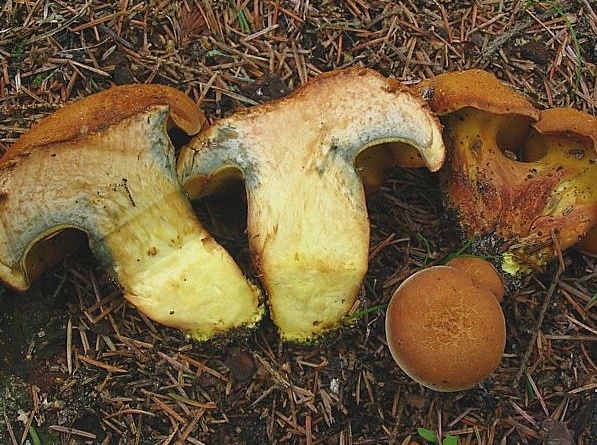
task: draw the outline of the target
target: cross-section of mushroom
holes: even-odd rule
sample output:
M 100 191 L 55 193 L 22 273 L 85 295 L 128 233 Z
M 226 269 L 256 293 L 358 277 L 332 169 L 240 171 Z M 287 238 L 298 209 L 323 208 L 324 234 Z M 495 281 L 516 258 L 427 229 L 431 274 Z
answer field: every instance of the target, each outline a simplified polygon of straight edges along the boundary
M 168 126 L 174 125 L 189 134 L 198 133 L 205 119 L 192 100 L 175 89 L 156 85 L 116 87 L 65 106 L 39 123 L 21 137 L 0 160 L 0 279 L 16 289 L 23 290 L 29 286 L 26 259 L 29 251 L 41 240 L 61 230 L 74 228 L 86 233 L 93 252 L 103 265 L 111 270 L 123 288 L 125 297 L 150 318 L 166 325 L 179 328 L 198 338 L 206 338 L 219 331 L 254 322 L 261 314 L 258 289 L 248 282 L 227 252 L 217 244 L 197 220 L 176 176 L 174 162 L 174 149 L 168 136 Z
M 544 264 L 556 254 L 555 239 L 562 250 L 576 243 L 597 221 L 597 170 L 596 161 L 597 121 L 592 115 L 568 108 L 557 108 L 541 111 L 537 109 L 523 96 L 501 82 L 491 74 L 478 70 L 442 74 L 421 84 L 418 88 L 424 96 L 430 97 L 430 107 L 440 115 L 445 126 L 444 137 L 448 155 L 444 176 L 449 206 L 455 209 L 464 231 L 468 237 L 496 236 L 504 253 L 503 269 L 515 274 Z
M 248 236 L 252 257 L 268 295 L 271 314 L 283 338 L 294 340 L 310 339 L 339 323 L 354 304 L 367 268 L 369 241 L 369 226 L 362 182 L 354 165 L 356 156 L 369 147 L 384 143 L 409 144 L 418 148 L 429 169 L 437 170 L 443 161 L 444 151 L 440 125 L 424 104 L 399 83 L 368 69 L 355 68 L 325 73 L 282 100 L 245 110 L 220 121 L 197 136 L 181 152 L 178 166 L 180 179 L 193 198 L 210 193 L 224 177 L 240 172 L 244 178 L 248 205 Z

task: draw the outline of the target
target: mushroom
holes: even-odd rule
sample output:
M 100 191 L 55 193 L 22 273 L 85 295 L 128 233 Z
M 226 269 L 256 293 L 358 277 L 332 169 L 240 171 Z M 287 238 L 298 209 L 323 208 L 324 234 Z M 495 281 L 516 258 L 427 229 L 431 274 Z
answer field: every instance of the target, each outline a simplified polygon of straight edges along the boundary
M 247 198 L 247 231 L 252 258 L 268 296 L 271 315 L 284 339 L 300 341 L 308 340 L 338 325 L 354 304 L 367 268 L 369 243 L 369 227 L 363 187 L 355 167 L 355 157 L 369 147 L 387 143 L 412 145 L 419 150 L 429 169 L 434 171 L 440 168 L 444 154 L 441 130 L 436 118 L 406 87 L 371 70 L 360 68 L 350 68 L 321 75 L 286 98 L 248 109 L 221 120 L 195 137 L 180 153 L 178 167 L 180 180 L 193 199 L 210 193 L 227 178 L 240 176 L 244 179 Z M 378 169 L 373 168 L 371 182 L 375 183 Z
M 580 251 L 597 257 L 597 227 L 593 227 L 575 246 Z
M 585 159 L 585 169 L 561 184 L 558 193 L 562 195 L 561 200 L 574 201 L 577 207 L 568 213 L 569 218 L 579 220 L 577 229 L 561 235 L 568 235 L 565 239 L 560 238 L 560 242 L 564 248 L 574 244 L 579 250 L 593 254 L 597 254 L 597 181 L 597 165 L 595 167 L 597 147 L 597 119 L 589 114 L 570 108 L 554 108 L 541 111 L 540 119 L 532 125 L 537 133 L 528 138 L 521 154 L 522 160 L 529 162 L 541 160 L 559 162 L 562 156 L 572 161 Z M 536 221 L 536 231 L 546 226 L 549 231 L 554 220 L 548 217 Z
M 449 266 L 435 266 L 416 272 L 405 280 L 394 293 L 387 308 L 385 328 L 388 346 L 392 356 L 401 369 L 411 378 L 426 387 L 443 392 L 458 391 L 471 388 L 487 378 L 498 366 L 505 347 L 505 319 L 499 303 L 491 291 L 477 284 L 466 272 Z
M 430 107 L 440 115 L 445 126 L 444 137 L 449 159 L 443 172 L 448 206 L 454 210 L 466 235 L 471 238 L 494 237 L 505 250 L 502 268 L 511 274 L 522 273 L 543 265 L 556 255 L 555 236 L 560 247 L 564 249 L 576 243 L 597 221 L 597 171 L 595 167 L 597 119 L 585 113 L 567 108 L 561 108 L 539 111 L 524 97 L 488 73 L 480 70 L 446 73 L 421 83 L 418 87 L 422 95 L 429 98 Z
M 502 302 L 504 297 L 505 287 L 502 277 L 492 263 L 480 257 L 474 256 L 458 256 L 449 260 L 446 265 L 462 271 L 469 275 L 475 283 L 481 287 L 485 287 L 493 293 L 498 302 Z
M 123 289 L 125 297 L 147 316 L 165 325 L 176 327 L 199 339 L 207 338 L 220 331 L 255 322 L 261 314 L 259 291 L 244 276 L 230 256 L 199 223 L 176 176 L 173 147 L 167 133 L 167 126 L 175 126 L 189 134 L 198 133 L 205 119 L 194 102 L 176 89 L 157 85 L 128 85 L 113 88 L 67 105 L 41 121 L 18 139 L 0 160 L 0 279 L 17 290 L 25 290 L 29 285 L 27 258 L 38 242 L 64 230 L 76 229 L 85 233 L 92 251 L 102 265 L 113 273 Z

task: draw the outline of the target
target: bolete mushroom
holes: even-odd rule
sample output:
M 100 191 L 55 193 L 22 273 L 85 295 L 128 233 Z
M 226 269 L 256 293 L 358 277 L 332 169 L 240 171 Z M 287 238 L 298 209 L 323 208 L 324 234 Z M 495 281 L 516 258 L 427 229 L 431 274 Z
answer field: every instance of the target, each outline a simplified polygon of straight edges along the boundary
M 354 164 L 358 154 L 372 146 L 387 143 L 402 143 L 414 146 L 419 150 L 429 169 L 434 171 L 440 168 L 444 155 L 441 128 L 434 115 L 406 87 L 371 70 L 360 68 L 350 68 L 321 75 L 286 98 L 248 109 L 221 120 L 195 137 L 180 153 L 178 167 L 180 180 L 192 198 L 199 198 L 211 192 L 225 178 L 237 175 L 244 179 L 247 198 L 247 229 L 252 258 L 268 295 L 271 315 L 284 339 L 301 341 L 311 339 L 330 328 L 337 326 L 353 305 L 367 268 L 369 243 L 369 227 L 363 188 Z
M 429 98 L 430 107 L 440 115 L 445 126 L 444 137 L 448 155 L 444 175 L 448 206 L 455 210 L 464 232 L 470 238 L 491 236 L 503 241 L 504 259 L 502 269 L 515 274 L 543 265 L 556 255 L 555 236 L 562 250 L 574 244 L 597 222 L 597 190 L 596 145 L 597 119 L 583 112 L 562 108 L 539 111 L 523 96 L 501 82 L 491 74 L 480 70 L 443 74 L 419 84 L 418 88 L 423 96 Z
M 17 290 L 25 290 L 29 285 L 26 257 L 36 243 L 64 229 L 78 229 L 86 234 L 92 251 L 101 263 L 113 273 L 123 289 L 125 297 L 146 315 L 162 324 L 179 328 L 202 340 L 222 330 L 255 322 L 260 317 L 259 290 L 247 280 L 229 255 L 199 223 L 177 179 L 174 162 L 174 149 L 168 136 L 167 126 L 176 126 L 189 134 L 198 133 L 205 119 L 194 102 L 176 89 L 157 85 L 129 85 L 112 88 L 67 105 L 41 121 L 18 139 L 0 160 L 0 279 Z
M 593 116 L 581 111 L 570 108 L 560 107 L 540 111 L 540 119 L 532 125 L 537 131 L 529 137 L 524 145 L 521 155 L 522 160 L 528 162 L 553 159 L 557 161 L 562 155 L 574 159 L 580 160 L 584 159 L 589 162 L 585 170 L 580 172 L 579 177 L 572 177 L 560 185 L 558 192 L 568 201 L 573 201 L 586 213 L 579 213 L 578 206 L 569 218 L 585 219 L 579 223 L 578 230 L 567 233 L 568 238 L 563 240 L 565 248 L 581 238 L 575 245 L 579 250 L 593 254 L 597 254 L 597 199 L 597 166 L 595 166 L 597 147 L 597 119 Z M 536 230 L 540 230 L 541 226 L 548 225 L 552 222 L 550 218 L 543 218 L 536 222 Z
M 505 346 L 505 319 L 499 303 L 491 291 L 477 284 L 466 272 L 449 266 L 435 266 L 415 272 L 401 284 L 391 298 L 386 315 L 386 336 L 391 355 L 402 370 L 412 379 L 433 390 L 445 392 L 469 389 L 486 379 L 499 365 Z

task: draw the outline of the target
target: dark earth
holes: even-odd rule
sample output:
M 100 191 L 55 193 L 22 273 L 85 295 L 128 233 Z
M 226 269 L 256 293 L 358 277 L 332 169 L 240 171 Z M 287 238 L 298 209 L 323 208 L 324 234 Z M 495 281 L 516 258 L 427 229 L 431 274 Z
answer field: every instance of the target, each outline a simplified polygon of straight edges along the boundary
M 452 213 L 445 209 L 440 178 L 425 169 L 396 169 L 368 199 L 371 223 L 370 268 L 350 323 L 311 345 L 281 343 L 272 323 L 266 319 L 255 330 L 236 332 L 206 343 L 191 342 L 180 332 L 154 324 L 125 302 L 117 284 L 101 269 L 83 242 L 73 254 L 38 278 L 26 293 L 0 288 L 0 439 L 5 444 L 340 444 L 344 445 L 428 443 L 416 433 L 419 427 L 434 431 L 439 437 L 456 436 L 459 444 L 494 445 L 510 444 L 587 445 L 597 443 L 597 258 L 570 249 L 558 260 L 527 276 L 508 279 L 504 309 L 507 326 L 507 346 L 501 364 L 488 380 L 467 391 L 438 394 L 410 380 L 394 363 L 385 344 L 384 308 L 396 287 L 413 272 L 442 262 L 455 252 L 499 255 L 499 242 L 489 234 L 479 239 L 462 238 Z M 595 115 L 597 108 L 595 86 L 597 43 L 597 14 L 591 1 L 386 1 L 187 0 L 49 1 L 5 0 L 0 6 L 0 154 L 31 126 L 66 102 L 122 83 L 160 83 L 177 87 L 196 100 L 211 121 L 248 106 L 282 97 L 319 73 L 346 66 L 362 64 L 410 85 L 443 72 L 483 67 L 530 98 L 538 107 L 571 106 Z M 229 200 L 208 200 L 194 204 L 202 221 L 253 277 L 244 229 L 245 214 L 241 183 Z M 178 147 L 186 141 L 173 134 Z

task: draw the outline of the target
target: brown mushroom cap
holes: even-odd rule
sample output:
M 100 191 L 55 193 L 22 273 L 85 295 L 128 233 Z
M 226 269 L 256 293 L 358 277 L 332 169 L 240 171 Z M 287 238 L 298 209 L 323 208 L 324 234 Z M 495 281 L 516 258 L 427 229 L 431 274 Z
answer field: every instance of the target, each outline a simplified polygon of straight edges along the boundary
M 503 301 L 505 291 L 503 279 L 495 267 L 488 261 L 480 257 L 468 256 L 459 256 L 450 260 L 446 265 L 461 270 L 469 275 L 477 285 L 484 287 L 491 291 L 499 302 Z
M 439 76 L 423 81 L 416 86 L 421 95 L 429 100 L 429 104 L 433 111 L 442 116 L 464 108 L 470 107 L 490 112 L 496 114 L 513 114 L 527 116 L 534 120 L 538 119 L 539 112 L 525 97 L 497 79 L 494 75 L 486 71 L 478 69 L 473 69 L 462 71 L 445 73 Z
M 524 95 L 516 91 L 489 72 L 478 69 L 444 73 L 433 78 L 427 79 L 415 86 L 421 97 L 426 98 L 431 109 L 440 116 L 445 116 L 462 110 L 471 109 L 484 111 L 493 115 L 502 116 L 506 122 L 504 126 L 508 131 L 501 131 L 499 135 L 499 144 L 501 149 L 515 150 L 518 142 L 524 139 L 529 129 L 529 123 L 539 120 L 540 112 Z
M 3 156 L 3 161 L 19 155 L 20 151 L 33 146 L 43 146 L 67 141 L 71 142 L 82 138 L 110 127 L 157 106 L 168 105 L 170 125 L 174 125 L 189 135 L 197 134 L 206 121 L 205 116 L 189 98 L 182 92 L 171 87 L 155 84 L 134 85 L 118 86 L 84 98 L 61 108 L 37 123 L 31 130 L 25 133 L 12 145 L 10 150 Z
M 505 345 L 505 320 L 499 303 L 491 292 L 475 284 L 470 276 L 455 268 L 446 266 L 435 266 L 415 273 L 403 282 L 395 292 L 388 306 L 386 317 L 386 333 L 388 345 L 394 359 L 406 374 L 422 385 L 437 391 L 457 391 L 471 388 L 489 376 L 498 367 Z
M 564 107 L 541 110 L 539 121 L 533 124 L 534 128 L 542 134 L 563 133 L 584 137 L 591 140 L 594 148 L 597 150 L 597 131 L 596 118 L 589 114 L 572 108 Z
M 593 150 L 597 152 L 597 118 L 584 112 L 572 108 L 562 107 L 545 109 L 540 111 L 540 119 L 531 125 L 539 135 L 562 137 L 564 141 L 569 140 L 588 147 L 593 147 Z M 521 160 L 528 162 L 532 162 L 542 158 L 547 152 L 548 148 L 545 143 L 531 143 L 527 140 L 521 149 Z M 579 157 L 578 153 L 573 152 L 569 154 Z

